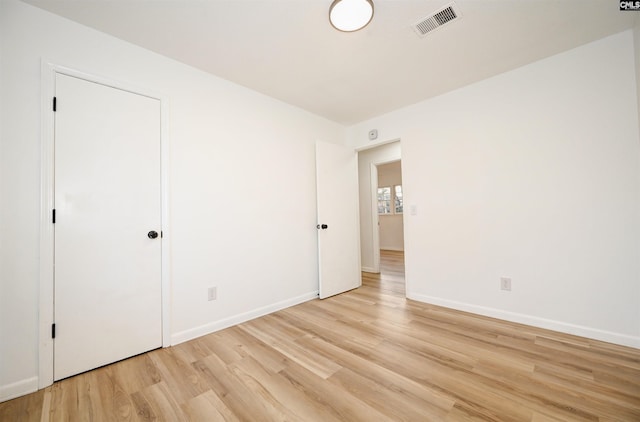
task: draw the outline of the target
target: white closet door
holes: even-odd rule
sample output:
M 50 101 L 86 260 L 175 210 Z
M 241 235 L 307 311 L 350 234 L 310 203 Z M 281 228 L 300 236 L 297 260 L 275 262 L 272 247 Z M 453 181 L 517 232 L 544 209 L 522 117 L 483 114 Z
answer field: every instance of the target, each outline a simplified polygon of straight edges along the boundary
M 56 80 L 55 146 L 55 244 L 54 317 L 56 334 L 54 341 L 54 379 L 57 380 L 160 347 L 162 342 L 161 281 L 161 246 L 160 100 L 57 73 Z

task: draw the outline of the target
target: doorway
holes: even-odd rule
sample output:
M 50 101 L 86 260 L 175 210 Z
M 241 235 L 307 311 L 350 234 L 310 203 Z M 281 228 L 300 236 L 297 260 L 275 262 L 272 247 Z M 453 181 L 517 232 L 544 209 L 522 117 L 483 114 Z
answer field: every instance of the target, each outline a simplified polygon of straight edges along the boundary
M 398 277 L 396 281 L 401 280 L 403 293 L 405 289 L 404 282 L 404 193 L 402 183 L 401 150 L 400 141 L 395 141 L 358 152 L 359 169 L 361 254 L 362 272 L 380 274 L 387 271 L 393 279 L 394 273 L 402 272 L 402 277 Z
M 376 200 L 376 208 L 378 216 L 378 254 L 380 250 L 392 252 L 404 252 L 404 240 L 403 217 L 404 206 L 401 167 L 401 160 L 388 163 L 375 165 L 377 169 Z

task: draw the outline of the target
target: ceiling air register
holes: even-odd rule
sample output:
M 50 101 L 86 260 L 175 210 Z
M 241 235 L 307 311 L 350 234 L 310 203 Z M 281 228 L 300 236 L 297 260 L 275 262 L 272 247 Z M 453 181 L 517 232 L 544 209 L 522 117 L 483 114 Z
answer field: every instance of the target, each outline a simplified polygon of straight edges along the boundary
M 422 37 L 446 24 L 451 22 L 460 18 L 461 14 L 455 3 L 450 3 L 450 4 L 436 12 L 422 19 L 413 26 L 414 29 L 418 35 Z

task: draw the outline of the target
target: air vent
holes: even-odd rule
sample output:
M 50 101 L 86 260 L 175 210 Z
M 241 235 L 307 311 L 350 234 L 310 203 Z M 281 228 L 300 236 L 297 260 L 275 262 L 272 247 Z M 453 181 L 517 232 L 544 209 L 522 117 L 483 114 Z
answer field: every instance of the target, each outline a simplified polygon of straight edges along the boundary
M 455 3 L 451 3 L 428 17 L 422 19 L 414 25 L 414 29 L 418 35 L 422 37 L 448 23 L 460 18 L 461 14 Z

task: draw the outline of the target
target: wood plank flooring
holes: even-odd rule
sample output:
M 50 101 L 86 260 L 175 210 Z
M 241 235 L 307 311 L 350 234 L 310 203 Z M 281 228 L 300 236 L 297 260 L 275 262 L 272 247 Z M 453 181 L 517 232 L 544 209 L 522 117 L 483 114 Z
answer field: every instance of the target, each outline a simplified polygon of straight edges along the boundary
M 385 251 L 382 255 L 382 275 L 364 273 L 362 288 L 324 300 L 315 300 L 169 348 L 158 350 L 58 382 L 39 392 L 0 404 L 0 421 L 370 421 L 640 421 L 640 350 L 605 343 L 455 311 L 404 299 L 403 253 Z

